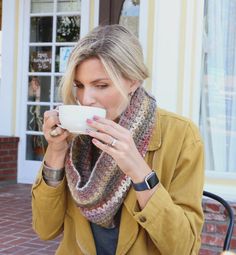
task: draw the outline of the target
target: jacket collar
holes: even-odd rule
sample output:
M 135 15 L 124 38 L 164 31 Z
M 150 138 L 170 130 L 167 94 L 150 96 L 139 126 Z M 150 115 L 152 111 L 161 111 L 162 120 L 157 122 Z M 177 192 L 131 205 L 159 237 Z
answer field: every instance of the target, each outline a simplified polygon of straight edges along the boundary
M 148 147 L 148 151 L 153 151 L 159 149 L 161 145 L 161 130 L 160 117 L 160 113 L 158 107 L 157 109 L 156 116 L 156 120 L 153 130 L 152 134 Z

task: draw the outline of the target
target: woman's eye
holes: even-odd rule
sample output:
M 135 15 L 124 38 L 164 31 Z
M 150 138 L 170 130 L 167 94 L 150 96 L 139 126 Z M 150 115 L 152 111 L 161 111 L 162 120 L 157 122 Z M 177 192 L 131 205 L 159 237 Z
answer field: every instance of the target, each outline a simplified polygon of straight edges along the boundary
M 75 83 L 74 81 L 73 85 L 74 87 L 79 88 L 83 88 L 83 84 L 79 83 Z
M 108 85 L 106 84 L 97 84 L 96 87 L 100 89 L 104 89 L 108 87 Z

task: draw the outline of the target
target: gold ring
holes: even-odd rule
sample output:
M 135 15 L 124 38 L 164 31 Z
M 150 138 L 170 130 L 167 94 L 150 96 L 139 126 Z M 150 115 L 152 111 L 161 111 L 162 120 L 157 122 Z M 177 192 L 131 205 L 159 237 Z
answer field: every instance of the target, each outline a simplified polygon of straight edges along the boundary
M 113 139 L 110 145 L 113 147 L 114 147 L 117 142 L 117 139 L 113 138 Z
M 56 137 L 60 135 L 57 131 L 56 129 L 52 129 L 49 133 L 51 137 Z

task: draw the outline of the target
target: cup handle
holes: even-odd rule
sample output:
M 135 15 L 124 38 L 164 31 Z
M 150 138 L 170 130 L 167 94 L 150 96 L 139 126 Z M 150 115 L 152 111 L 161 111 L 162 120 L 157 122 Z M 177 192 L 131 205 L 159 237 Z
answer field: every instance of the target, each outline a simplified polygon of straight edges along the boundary
M 61 125 L 62 124 L 57 124 L 57 126 L 63 129 L 67 129 Z M 55 111 L 59 114 L 59 112 L 58 108 L 56 108 L 52 110 Z

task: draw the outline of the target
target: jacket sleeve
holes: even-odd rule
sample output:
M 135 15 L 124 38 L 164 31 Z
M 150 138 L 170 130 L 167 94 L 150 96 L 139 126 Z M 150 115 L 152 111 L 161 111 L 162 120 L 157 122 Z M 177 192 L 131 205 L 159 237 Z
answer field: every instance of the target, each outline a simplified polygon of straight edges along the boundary
M 66 208 L 66 183 L 65 176 L 61 183 L 55 188 L 50 186 L 46 184 L 42 176 L 42 168 L 41 168 L 36 179 L 35 183 L 32 187 L 32 222 L 34 231 L 36 232 L 41 239 L 46 240 L 54 239 L 57 236 L 62 232 L 63 228 L 64 217 Z
M 204 177 L 204 168 L 203 145 L 200 139 L 190 140 L 189 138 L 191 131 L 190 129 L 185 140 L 184 141 L 178 154 L 174 170 L 171 178 L 170 184 L 165 187 L 160 183 L 158 188 L 142 211 L 138 210 L 137 204 L 133 211 L 133 216 L 138 222 L 148 233 L 150 237 L 162 255 L 172 254 L 193 255 L 197 254 L 200 246 L 200 236 L 203 224 L 202 197 Z

